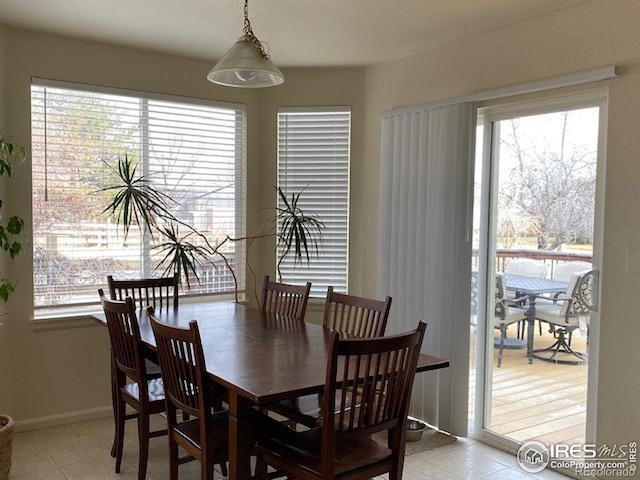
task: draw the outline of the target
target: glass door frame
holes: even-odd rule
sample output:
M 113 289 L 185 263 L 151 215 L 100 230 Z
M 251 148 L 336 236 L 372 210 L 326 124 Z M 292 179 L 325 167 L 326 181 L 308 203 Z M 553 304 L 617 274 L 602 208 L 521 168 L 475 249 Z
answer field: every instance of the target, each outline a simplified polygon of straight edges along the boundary
M 599 87 L 594 89 L 529 100 L 478 108 L 478 125 L 483 125 L 483 133 L 480 206 L 480 233 L 478 259 L 478 310 L 476 342 L 476 364 L 474 420 L 473 437 L 493 446 L 515 453 L 520 446 L 519 442 L 490 430 L 486 426 L 490 417 L 492 376 L 493 356 L 493 326 L 487 324 L 490 305 L 487 292 L 487 283 L 492 276 L 491 272 L 495 270 L 495 255 L 491 254 L 496 230 L 497 166 L 494 157 L 499 141 L 496 123 L 502 120 L 547 113 L 552 113 L 591 107 L 599 107 L 598 144 L 597 157 L 593 257 L 593 268 L 598 270 L 602 279 L 602 253 L 607 122 L 608 88 Z M 595 311 L 591 316 L 588 349 L 589 362 L 588 366 L 586 443 L 595 443 L 596 433 L 597 391 L 600 324 L 599 312 Z M 598 299 L 601 290 L 598 284 Z

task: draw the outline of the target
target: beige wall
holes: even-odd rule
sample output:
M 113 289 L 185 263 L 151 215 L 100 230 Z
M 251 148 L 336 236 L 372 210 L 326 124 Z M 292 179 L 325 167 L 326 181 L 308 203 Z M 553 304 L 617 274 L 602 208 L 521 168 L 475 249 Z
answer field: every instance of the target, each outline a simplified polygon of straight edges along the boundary
M 126 88 L 247 103 L 250 120 L 257 107 L 257 93 L 252 91 L 225 92 L 222 88 L 210 87 L 204 79 L 207 69 L 206 63 L 129 49 L 125 49 L 11 29 L 7 29 L 6 61 L 12 67 L 6 71 L 7 109 L 7 131 L 19 144 L 30 145 L 30 83 L 31 76 Z M 9 306 L 11 330 L 13 414 L 17 420 L 28 419 L 100 407 L 108 404 L 108 355 L 106 331 L 96 326 L 35 332 L 30 322 L 33 313 L 32 300 L 32 285 L 31 242 L 27 241 L 23 252 L 13 263 L 12 276 L 18 283 L 18 289 Z M 30 161 L 15 173 L 10 190 L 11 201 L 20 206 L 20 214 L 28 227 L 31 223 L 31 182 Z M 249 144 L 248 158 L 251 163 L 255 150 L 255 144 Z M 248 175 L 249 192 L 257 179 L 254 175 Z M 250 121 L 249 128 L 257 132 L 255 119 Z M 249 194 L 249 202 L 256 200 Z M 27 239 L 31 233 L 27 228 Z
M 377 212 L 379 176 L 379 112 L 394 107 L 426 102 L 613 64 L 620 66 L 621 78 L 611 81 L 606 168 L 606 190 L 604 232 L 604 267 L 597 422 L 597 438 L 599 442 L 618 443 L 637 439 L 640 428 L 640 417 L 637 406 L 640 398 L 640 379 L 636 373 L 640 360 L 640 327 L 640 275 L 625 272 L 626 250 L 640 248 L 640 134 L 640 18 L 640 2 L 625 0 L 599 0 L 564 11 L 458 41 L 415 56 L 368 68 L 366 77 L 365 154 L 368 164 L 367 182 L 358 192 L 368 203 L 368 211 Z M 362 237 L 370 240 L 351 253 L 362 269 L 358 274 L 363 279 L 366 293 L 375 293 L 376 262 L 363 260 L 376 258 L 378 224 L 375 215 L 361 222 L 357 216 L 352 227 L 363 232 Z
M 11 67 L 4 76 L 7 95 L 0 95 L 0 99 L 8 101 L 4 110 L 11 120 L 5 129 L 19 144 L 30 145 L 30 108 L 29 89 L 31 76 L 115 87 L 244 103 L 248 110 L 248 171 L 247 230 L 252 233 L 259 230 L 261 208 L 272 204 L 275 197 L 271 185 L 275 184 L 275 141 L 263 137 L 275 133 L 275 112 L 279 103 L 309 105 L 352 105 L 351 96 L 359 93 L 360 99 L 354 106 L 361 122 L 364 109 L 362 94 L 363 70 L 322 70 L 286 71 L 288 82 L 283 86 L 267 91 L 223 88 L 215 86 L 204 80 L 211 63 L 8 28 L 6 32 L 6 61 Z M 20 285 L 10 304 L 12 395 L 15 400 L 11 413 L 19 420 L 37 418 L 108 405 L 108 356 L 106 330 L 93 326 L 35 331 L 30 321 L 32 316 L 32 286 L 31 243 L 27 242 L 24 251 L 13 264 L 12 275 Z M 31 184 L 30 163 L 17 172 L 8 194 L 29 226 L 31 216 Z M 267 241 L 257 245 L 256 268 L 259 278 L 275 264 L 272 246 Z M 274 97 L 263 105 L 268 112 L 261 111 L 266 92 Z
M 361 187 L 361 179 L 366 177 L 367 163 L 363 155 L 364 85 L 364 69 L 324 69 L 318 70 L 308 69 L 286 70 L 286 83 L 281 87 L 267 91 L 260 97 L 261 154 L 259 166 L 262 178 L 260 197 L 267 201 L 262 207 L 274 207 L 276 198 L 273 186 L 277 184 L 277 110 L 281 106 L 351 106 L 352 117 L 351 160 L 350 166 L 351 192 L 358 191 Z M 260 255 L 263 260 L 261 270 L 275 276 L 275 241 L 262 241 Z M 320 323 L 322 318 L 322 305 L 313 300 L 309 306 L 307 320 Z M 350 291 L 357 294 L 361 289 L 357 281 L 351 281 L 360 267 L 352 262 L 349 266 Z M 350 247 L 353 251 L 364 240 L 359 231 L 350 229 Z M 359 211 L 360 206 L 352 203 L 350 207 L 354 211 Z M 263 217 L 270 214 L 263 210 Z
M 10 362 L 10 338 L 7 311 L 5 305 L 0 305 L 0 379 L 9 379 L 11 373 Z M 6 97 L 4 87 L 4 82 L 6 65 L 5 58 L 5 32 L 4 28 L 0 27 L 0 134 L 4 133 L 5 120 L 4 116 Z M 11 411 L 11 390 L 7 388 L 0 389 L 0 412 L 7 412 Z M 7 188 L 6 179 L 4 176 L 0 178 L 0 199 L 6 201 L 6 196 Z M 7 275 L 7 267 L 8 262 L 5 255 L 0 255 L 0 276 Z

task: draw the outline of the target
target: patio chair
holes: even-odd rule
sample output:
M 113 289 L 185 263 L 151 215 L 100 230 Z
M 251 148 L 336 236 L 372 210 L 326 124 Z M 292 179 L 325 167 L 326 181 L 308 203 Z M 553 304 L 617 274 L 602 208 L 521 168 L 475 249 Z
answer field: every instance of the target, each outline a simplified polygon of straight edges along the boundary
M 552 275 L 553 280 L 565 282 L 569 283 L 573 274 L 577 273 L 581 274 L 592 270 L 592 264 L 587 262 L 577 261 L 575 262 L 570 262 L 560 263 L 556 264 L 553 270 Z
M 553 268 L 552 277 L 553 280 L 569 283 L 573 274 L 584 274 L 592 269 L 592 264 L 587 262 L 583 262 L 569 262 L 559 263 Z M 568 336 L 568 343 L 571 347 L 572 337 L 572 333 L 570 332 Z M 552 297 L 557 304 L 557 298 L 562 294 L 554 294 Z M 550 330 L 555 334 L 553 325 Z
M 507 275 L 516 275 L 537 278 L 544 278 L 547 272 L 547 265 L 541 261 L 524 258 L 516 258 L 508 261 L 505 266 L 504 273 Z
M 509 260 L 505 267 L 504 271 L 506 275 L 516 275 L 525 277 L 540 278 L 545 278 L 547 271 L 547 265 L 541 261 L 524 258 L 517 258 Z M 518 325 L 518 338 L 523 339 L 525 334 L 525 323 L 521 321 Z M 518 292 L 509 292 L 505 295 L 508 299 L 512 300 L 523 296 Z M 542 335 L 542 328 L 540 324 L 539 329 L 539 334 Z
M 497 272 L 495 278 L 495 290 L 494 323 L 494 329 L 500 330 L 500 338 L 498 360 L 498 367 L 501 367 L 507 334 L 508 326 L 512 324 L 522 322 L 526 320 L 526 311 L 519 307 L 521 303 L 522 299 L 518 298 L 510 299 L 506 298 L 506 283 L 504 274 Z
M 587 360 L 587 354 L 573 350 L 568 340 L 574 331 L 582 326 L 586 328 L 588 339 L 588 329 L 591 311 L 595 310 L 598 272 L 593 270 L 581 274 L 573 274 L 569 283 L 569 296 L 558 296 L 553 303 L 547 303 L 539 302 L 536 307 L 536 319 L 549 324 L 557 339 L 555 343 L 548 347 L 534 350 L 535 357 L 560 364 L 584 364 Z M 577 360 L 559 359 L 560 352 L 577 358 Z M 547 357 L 543 356 L 544 353 L 552 353 Z

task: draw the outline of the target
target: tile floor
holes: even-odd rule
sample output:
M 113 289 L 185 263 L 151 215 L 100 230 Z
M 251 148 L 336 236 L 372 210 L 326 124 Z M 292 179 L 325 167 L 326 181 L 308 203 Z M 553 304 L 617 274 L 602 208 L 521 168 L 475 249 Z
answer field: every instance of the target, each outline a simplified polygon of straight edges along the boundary
M 15 434 L 14 454 L 11 480 L 137 480 L 137 438 L 135 422 L 127 422 L 122 474 L 114 474 L 114 461 L 109 454 L 113 433 L 112 418 L 107 417 L 98 419 Z M 404 479 L 428 480 L 481 479 L 506 480 L 523 480 L 535 478 L 542 480 L 567 479 L 555 472 L 546 472 L 533 476 L 526 475 L 519 469 L 513 456 L 469 439 L 460 439 L 457 443 L 439 449 L 408 456 L 405 463 Z M 155 480 L 164 480 L 168 478 L 168 466 L 166 460 L 166 437 L 151 439 L 148 478 Z M 180 480 L 199 479 L 199 464 L 192 462 L 180 467 Z M 161 428 L 163 419 L 159 417 L 154 420 L 154 428 Z M 219 472 L 215 478 L 222 478 Z

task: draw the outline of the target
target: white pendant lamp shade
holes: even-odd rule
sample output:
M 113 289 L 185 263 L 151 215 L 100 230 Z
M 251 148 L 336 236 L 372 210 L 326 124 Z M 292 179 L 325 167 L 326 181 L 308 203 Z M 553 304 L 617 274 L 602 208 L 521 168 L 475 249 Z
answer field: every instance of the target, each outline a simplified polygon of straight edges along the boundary
M 284 83 L 284 75 L 268 58 L 259 51 L 247 35 L 243 35 L 227 52 L 210 71 L 206 78 L 211 82 L 226 86 L 246 88 L 256 88 L 276 86 Z

